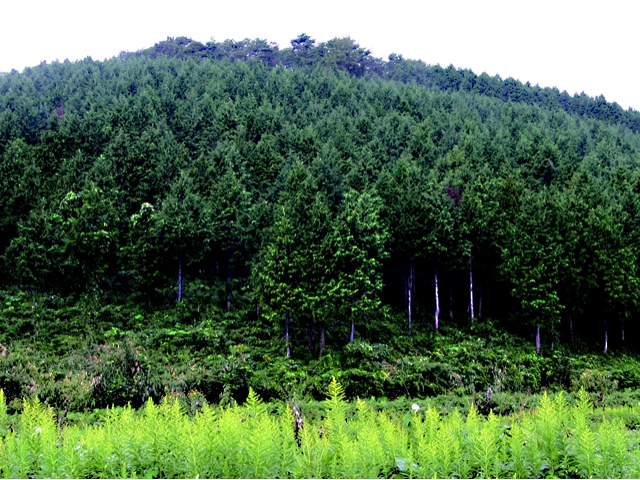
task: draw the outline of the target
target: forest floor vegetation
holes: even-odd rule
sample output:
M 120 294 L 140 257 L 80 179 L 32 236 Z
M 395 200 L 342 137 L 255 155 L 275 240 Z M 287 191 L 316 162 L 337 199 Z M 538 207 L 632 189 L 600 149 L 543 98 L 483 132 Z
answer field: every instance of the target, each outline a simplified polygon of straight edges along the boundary
M 70 417 L 114 406 L 142 407 L 150 397 L 157 403 L 169 393 L 190 400 L 183 406 L 194 409 L 195 402 L 226 405 L 244 402 L 251 388 L 266 400 L 304 402 L 313 413 L 333 376 L 343 385 L 347 398 L 369 399 L 381 408 L 404 411 L 417 399 L 446 413 L 458 409 L 466 410 L 473 402 L 482 413 L 514 414 L 534 407 L 544 392 L 567 392 L 569 398 L 582 388 L 597 407 L 636 405 L 640 400 L 640 362 L 634 352 L 622 350 L 605 354 L 591 351 L 581 343 L 549 345 L 538 355 L 533 345 L 488 318 L 435 330 L 419 323 L 412 336 L 393 326 L 401 324 L 400 313 L 388 315 L 387 330 L 378 333 L 386 342 L 372 343 L 359 340 L 334 346 L 329 342 L 320 358 L 305 345 L 294 348 L 287 358 L 282 340 L 272 337 L 269 325 L 241 320 L 246 312 L 203 312 L 197 317 L 183 305 L 150 313 L 124 305 L 101 305 L 39 297 L 38 308 L 27 295 L 2 292 L 0 347 L 0 387 L 5 393 L 9 411 L 21 412 L 25 400 L 38 400 Z

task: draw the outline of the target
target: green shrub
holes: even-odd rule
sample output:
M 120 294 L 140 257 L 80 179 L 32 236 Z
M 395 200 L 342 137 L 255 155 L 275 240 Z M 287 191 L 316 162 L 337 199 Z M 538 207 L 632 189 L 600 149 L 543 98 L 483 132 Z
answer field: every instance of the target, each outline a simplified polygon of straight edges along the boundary
M 197 392 L 191 392 L 185 397 L 171 392 L 158 404 L 149 399 L 138 412 L 129 406 L 106 409 L 93 424 L 57 424 L 54 411 L 36 399 L 27 400 L 19 417 L 9 417 L 4 393 L 0 391 L 0 475 L 4 477 L 39 478 L 131 478 L 135 477 L 172 478 L 214 477 L 233 478 L 352 478 L 401 477 L 518 478 L 631 477 L 637 474 L 638 445 L 636 432 L 629 431 L 620 417 L 640 414 L 640 406 L 595 410 L 585 389 L 579 391 L 576 402 L 561 393 L 541 397 L 534 410 L 503 418 L 492 413 L 485 417 L 472 405 L 465 415 L 456 410 L 446 415 L 435 407 L 403 404 L 406 408 L 377 410 L 370 401 L 347 402 L 343 387 L 333 378 L 328 387 L 328 398 L 315 404 L 316 414 L 307 415 L 309 404 L 295 413 L 290 406 L 265 404 L 251 388 L 244 405 L 212 406 L 205 402 L 193 410 L 194 402 L 203 399 Z M 296 422 L 299 412 L 303 415 L 301 424 Z

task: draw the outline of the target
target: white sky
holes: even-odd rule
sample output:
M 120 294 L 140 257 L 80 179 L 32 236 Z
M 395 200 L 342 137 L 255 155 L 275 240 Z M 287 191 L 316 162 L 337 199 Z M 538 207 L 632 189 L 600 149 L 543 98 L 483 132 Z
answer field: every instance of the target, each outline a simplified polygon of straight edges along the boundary
M 640 109 L 640 0 L 529 0 L 413 0 L 378 1 L 366 0 L 259 0 L 195 0 L 163 3 L 158 0 L 0 0 L 0 72 L 37 65 L 42 61 L 75 60 L 90 56 L 96 60 L 112 57 L 124 50 L 133 51 L 151 46 L 169 36 L 187 36 L 199 41 L 259 38 L 277 42 L 281 48 L 288 47 L 291 39 L 304 32 L 319 42 L 348 35 L 377 57 L 387 58 L 390 53 L 400 53 L 406 58 L 421 59 L 427 63 L 469 68 L 478 74 L 485 72 L 545 86 L 554 86 L 571 94 L 584 92 L 591 96 L 604 94 L 608 101 L 616 101 L 624 108 Z

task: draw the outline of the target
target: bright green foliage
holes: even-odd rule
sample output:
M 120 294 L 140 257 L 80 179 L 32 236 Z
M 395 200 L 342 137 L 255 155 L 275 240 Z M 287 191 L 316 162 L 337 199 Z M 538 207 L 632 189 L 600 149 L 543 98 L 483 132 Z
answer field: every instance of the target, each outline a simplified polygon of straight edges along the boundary
M 545 393 L 541 401 L 538 412 L 534 420 L 537 439 L 537 447 L 542 456 L 543 465 L 539 468 L 547 470 L 551 476 L 555 476 L 564 455 L 563 440 L 566 436 L 565 428 L 562 422 L 561 413 L 557 407 L 563 404 L 563 397 L 559 396 L 553 403 Z
M 296 432 L 293 412 L 288 408 L 274 415 L 252 390 L 246 405 L 221 408 L 206 406 L 192 418 L 185 414 L 176 398 L 169 394 L 159 406 L 149 400 L 139 413 L 129 408 L 109 409 L 97 424 L 86 426 L 69 425 L 60 430 L 50 410 L 37 401 L 27 403 L 12 432 L 5 431 L 0 438 L 0 473 L 4 477 L 58 478 L 62 477 L 121 478 L 133 477 L 174 478 L 214 477 L 235 478 L 387 478 L 394 475 L 415 478 L 435 477 L 496 478 L 574 477 L 625 478 L 635 475 L 638 450 L 635 434 L 619 421 L 610 421 L 592 407 L 583 391 L 574 405 L 560 394 L 554 399 L 542 397 L 538 410 L 510 417 L 481 416 L 473 406 L 466 417 L 456 412 L 444 416 L 432 408 L 407 413 L 409 421 L 390 417 L 386 411 L 375 412 L 363 400 L 357 400 L 355 416 L 347 416 L 342 387 L 334 380 L 330 383 L 325 418 L 312 421 L 306 418 Z M 0 394 L 0 410 L 5 409 L 4 396 Z M 631 412 L 639 407 L 625 407 Z

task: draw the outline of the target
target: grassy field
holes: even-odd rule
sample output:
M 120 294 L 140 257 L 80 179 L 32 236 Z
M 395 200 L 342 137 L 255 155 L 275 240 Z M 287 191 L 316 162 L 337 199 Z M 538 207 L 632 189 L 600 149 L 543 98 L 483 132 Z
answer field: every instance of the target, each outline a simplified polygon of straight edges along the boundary
M 322 414 L 309 419 L 299 406 L 264 402 L 252 391 L 245 405 L 225 407 L 203 405 L 191 416 L 176 397 L 169 394 L 159 406 L 150 401 L 142 409 L 122 408 L 109 409 L 95 423 L 83 425 L 65 423 L 39 402 L 26 402 L 22 414 L 8 415 L 4 395 L 0 394 L 0 475 L 7 478 L 193 478 L 197 477 L 250 478 L 322 478 L 431 477 L 604 478 L 640 477 L 639 438 L 636 427 L 640 406 L 596 409 L 582 390 L 572 402 L 563 394 L 543 396 L 535 408 L 508 416 L 481 415 L 473 405 L 467 412 L 455 411 L 445 415 L 435 408 L 422 408 L 417 404 L 405 412 L 380 410 L 359 399 L 352 405 L 345 401 L 341 384 L 332 381 Z

